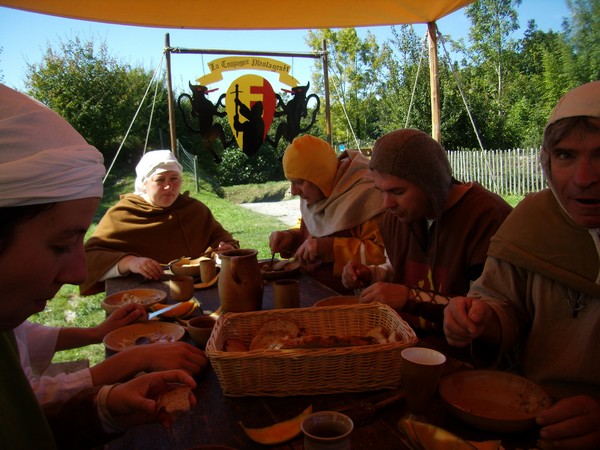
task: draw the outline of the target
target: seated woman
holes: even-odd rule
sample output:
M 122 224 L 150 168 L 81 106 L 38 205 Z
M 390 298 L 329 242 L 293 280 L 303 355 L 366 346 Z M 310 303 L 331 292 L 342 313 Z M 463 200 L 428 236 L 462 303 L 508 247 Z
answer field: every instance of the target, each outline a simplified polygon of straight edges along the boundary
M 87 279 L 79 289 L 84 296 L 104 291 L 104 280 L 133 273 L 138 273 L 149 279 L 159 279 L 163 273 L 162 264 L 183 256 L 198 257 L 211 247 L 214 251 L 238 248 L 238 243 L 232 236 L 215 218 L 207 206 L 185 193 L 180 194 L 182 167 L 170 150 L 157 150 L 146 153 L 141 159 L 136 168 L 135 193 L 123 195 L 117 204 L 108 210 L 85 245 L 88 270 Z
M 273 232 L 269 241 L 271 251 L 285 257 L 295 256 L 315 278 L 340 293 L 352 292 L 342 285 L 341 276 L 343 268 L 348 261 L 375 265 L 385 262 L 384 243 L 377 224 L 379 218 L 385 209 L 380 195 L 368 174 L 368 159 L 358 151 L 348 150 L 337 156 L 331 146 L 322 139 L 307 134 L 296 139 L 286 148 L 283 158 L 284 175 L 291 183 L 291 193 L 301 197 L 301 220 L 299 228 Z
M 20 364 L 14 329 L 31 315 L 42 312 L 63 284 L 79 284 L 86 277 L 83 239 L 98 206 L 102 192 L 102 179 L 105 173 L 102 154 L 88 143 L 61 117 L 37 101 L 0 84 L 0 178 L 2 182 L 0 201 L 0 277 L 0 356 L 0 447 L 8 449 L 75 449 L 98 448 L 134 426 L 158 422 L 166 424 L 174 417 L 160 409 L 159 399 L 172 383 L 182 383 L 193 389 L 197 386 L 194 377 L 182 370 L 159 371 L 137 376 L 123 383 L 85 389 L 64 401 L 40 406 Z M 192 408 L 197 402 L 191 393 L 188 398 Z

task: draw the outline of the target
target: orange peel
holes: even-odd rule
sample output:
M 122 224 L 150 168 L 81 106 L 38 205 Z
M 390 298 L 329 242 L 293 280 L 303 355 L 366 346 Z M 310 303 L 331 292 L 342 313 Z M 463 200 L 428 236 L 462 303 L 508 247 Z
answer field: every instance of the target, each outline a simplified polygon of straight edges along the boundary
M 301 430 L 300 426 L 303 421 L 308 415 L 312 413 L 312 405 L 311 405 L 298 415 L 291 419 L 277 423 L 268 427 L 260 428 L 248 428 L 244 426 L 242 422 L 239 422 L 247 436 L 255 442 L 265 445 L 274 445 L 286 442 L 294 438 L 300 434 Z

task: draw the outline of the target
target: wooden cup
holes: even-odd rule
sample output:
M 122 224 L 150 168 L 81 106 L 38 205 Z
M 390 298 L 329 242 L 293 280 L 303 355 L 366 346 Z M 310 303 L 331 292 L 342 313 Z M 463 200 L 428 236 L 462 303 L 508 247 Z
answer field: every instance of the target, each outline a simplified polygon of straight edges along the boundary
M 283 280 L 278 280 L 273 283 L 273 288 L 274 308 L 296 308 L 300 306 L 300 298 L 299 281 L 291 279 L 281 279 Z
M 216 275 L 216 263 L 214 259 L 210 258 L 201 258 L 199 262 L 200 272 L 200 276 L 202 283 L 207 283 L 211 281 Z
M 190 276 L 177 275 L 172 277 L 169 281 L 170 296 L 172 300 L 177 301 L 186 301 L 193 297 L 194 291 L 194 278 Z
M 445 355 L 435 350 L 422 347 L 411 347 L 401 351 L 401 362 L 402 382 L 404 386 L 408 410 L 413 413 L 420 414 L 425 413 L 429 407 L 436 391 L 439 379 L 440 379 L 446 359 Z

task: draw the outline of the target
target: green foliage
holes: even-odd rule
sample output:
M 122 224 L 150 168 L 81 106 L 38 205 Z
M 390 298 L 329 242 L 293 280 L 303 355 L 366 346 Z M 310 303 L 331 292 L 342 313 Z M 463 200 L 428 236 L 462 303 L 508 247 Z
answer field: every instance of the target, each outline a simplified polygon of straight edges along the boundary
M 66 41 L 60 40 L 56 47 L 49 46 L 41 62 L 27 65 L 26 86 L 29 94 L 46 104 L 60 114 L 84 136 L 89 143 L 97 147 L 104 155 L 107 162 L 112 161 L 131 124 L 131 131 L 124 146 L 124 153 L 132 160 L 138 160 L 143 151 L 152 110 L 152 100 L 155 89 L 150 89 L 151 96 L 145 101 L 136 121 L 132 122 L 152 78 L 152 74 L 141 68 L 122 63 L 110 55 L 105 43 L 97 43 L 92 39 L 83 41 L 77 37 Z M 151 130 L 148 140 L 148 148 L 157 148 L 160 144 L 160 127 L 155 124 L 163 124 L 163 133 L 168 130 L 164 124 L 168 124 L 167 95 L 163 80 L 157 80 L 158 86 Z
M 469 42 L 455 41 L 449 36 L 438 36 L 438 76 L 440 91 L 442 144 L 448 149 L 469 148 L 510 148 L 538 146 L 547 117 L 559 98 L 568 90 L 582 83 L 600 78 L 600 0 L 566 0 L 571 14 L 565 19 L 562 31 L 540 31 L 531 19 L 520 38 L 517 34 L 517 7 L 522 0 L 479 0 L 465 9 L 469 23 Z M 379 43 L 369 31 L 362 39 L 354 28 L 314 30 L 307 32 L 306 41 L 313 50 L 321 51 L 324 38 L 327 45 L 333 143 L 364 149 L 385 133 L 405 126 L 431 131 L 431 108 L 427 44 L 424 36 L 417 36 L 412 25 L 392 26 L 392 39 Z M 104 153 L 107 165 L 112 162 L 152 76 L 144 70 L 124 64 L 111 57 L 105 44 L 75 38 L 49 47 L 41 62 L 29 65 L 27 80 L 29 92 L 59 112 Z M 197 156 L 198 163 L 216 191 L 223 186 L 284 180 L 280 158 L 287 143 L 282 138 L 277 149 L 266 143 L 253 158 L 246 157 L 236 145 L 225 148 L 218 139 L 209 143 L 185 126 L 182 114 L 190 114 L 188 104 L 183 112 L 175 108 L 175 125 L 178 139 L 187 151 Z M 160 79 L 152 125 L 148 127 L 152 101 L 146 99 L 116 162 L 117 172 L 126 173 L 132 170 L 144 149 L 170 148 L 166 88 Z M 317 123 L 309 133 L 325 138 L 327 130 L 325 118 L 325 95 L 322 60 L 316 59 L 310 89 L 323 100 Z M 227 118 L 214 118 L 224 131 L 227 143 L 233 139 Z M 271 138 L 277 126 L 286 117 L 277 117 L 270 131 Z M 215 162 L 211 150 L 224 160 L 221 164 Z M 155 89 L 153 84 L 149 89 L 150 99 Z M 150 131 L 146 145 L 146 131 Z
M 269 181 L 278 181 L 284 179 L 283 170 L 280 157 L 280 152 L 273 148 L 270 144 L 264 143 L 261 148 L 254 156 L 250 157 L 246 155 L 237 147 L 226 149 L 223 154 L 223 162 L 215 168 L 216 177 L 223 186 L 228 186 L 240 184 L 261 183 Z
M 567 39 L 577 57 L 577 63 L 578 69 L 572 74 L 577 84 L 581 84 L 600 79 L 600 49 L 598 45 L 600 34 L 600 0 L 567 0 L 567 5 L 572 14 L 572 18 L 565 24 L 567 31 Z
M 372 141 L 381 134 L 377 126 L 377 111 L 372 102 L 378 87 L 378 70 L 383 67 L 385 52 L 381 52 L 374 36 L 370 32 L 362 41 L 353 27 L 335 31 L 330 29 L 309 31 L 305 41 L 315 51 L 321 50 L 323 39 L 327 41 L 331 113 L 333 142 L 347 143 L 352 145 L 361 141 Z M 314 90 L 324 99 L 325 93 L 321 60 L 317 61 L 313 78 Z M 324 116 L 320 116 L 321 127 L 324 128 Z

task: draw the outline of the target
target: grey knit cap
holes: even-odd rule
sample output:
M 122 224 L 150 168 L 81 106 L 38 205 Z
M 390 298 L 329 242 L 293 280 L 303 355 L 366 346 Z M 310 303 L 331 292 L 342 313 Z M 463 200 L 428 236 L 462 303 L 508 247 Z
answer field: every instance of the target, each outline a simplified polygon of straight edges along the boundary
M 389 133 L 378 139 L 374 145 L 369 168 L 404 179 L 413 183 L 423 190 L 432 205 L 436 218 L 441 215 L 446 200 L 452 183 L 452 172 L 446 152 L 438 142 L 422 131 L 414 129 L 401 129 Z

